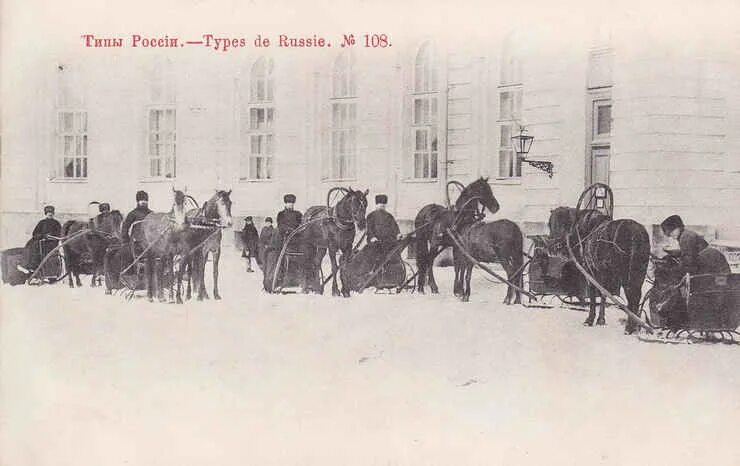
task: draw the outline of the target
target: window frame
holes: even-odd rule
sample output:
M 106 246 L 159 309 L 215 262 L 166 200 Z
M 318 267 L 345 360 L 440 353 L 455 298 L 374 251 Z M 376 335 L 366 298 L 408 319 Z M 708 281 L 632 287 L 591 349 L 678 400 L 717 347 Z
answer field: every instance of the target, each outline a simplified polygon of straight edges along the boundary
M 156 180 L 175 180 L 177 177 L 177 141 L 176 137 L 177 133 L 177 110 L 176 105 L 168 104 L 153 104 L 146 107 L 147 114 L 146 119 L 147 126 L 146 129 L 147 136 L 146 145 L 146 173 L 145 180 L 153 181 Z M 153 112 L 164 112 L 165 122 L 167 113 L 172 111 L 172 128 L 165 128 L 164 130 L 152 131 L 152 116 Z M 152 154 L 151 150 L 153 143 L 158 146 L 172 146 L 172 154 Z M 159 174 L 152 174 L 152 163 L 155 159 L 161 161 L 158 165 L 158 169 Z M 158 135 L 165 134 L 164 142 L 152 141 L 152 136 L 156 133 Z M 171 158 L 172 170 L 172 176 L 167 176 L 166 172 L 167 162 Z M 170 132 L 172 136 L 171 141 L 168 141 L 166 136 Z M 164 167 L 160 164 L 164 160 Z
M 405 181 L 414 182 L 437 182 L 440 178 L 441 157 L 444 156 L 443 137 L 443 108 L 441 99 L 444 94 L 441 90 L 443 86 L 442 62 L 439 58 L 435 44 L 430 40 L 421 43 L 414 56 L 412 68 L 412 89 L 409 95 L 410 105 L 409 119 L 410 143 L 408 149 L 408 168 L 406 172 Z M 417 101 L 429 101 L 428 110 L 423 118 L 417 118 Z M 420 132 L 426 133 L 426 147 L 420 151 L 417 145 L 418 137 Z M 423 157 L 420 170 L 417 161 L 420 155 Z M 436 139 L 436 150 L 434 150 L 434 143 Z M 421 176 L 418 175 L 421 170 Z
M 497 123 L 497 137 L 498 141 L 497 148 L 497 153 L 496 180 L 522 180 L 522 163 L 515 150 L 511 138 L 515 133 L 516 127 L 521 120 L 523 108 L 523 86 L 520 82 L 519 84 L 498 85 L 499 112 Z M 505 94 L 512 94 L 510 110 L 505 111 L 502 105 L 502 99 Z M 502 134 L 504 127 L 509 128 L 509 138 L 503 138 Z M 502 169 L 505 161 L 508 168 L 508 175 L 502 173 Z M 506 155 L 506 160 L 502 159 L 504 152 Z
M 239 171 L 238 176 L 239 182 L 271 182 L 275 180 L 275 157 L 277 142 L 275 127 L 278 113 L 275 103 L 275 66 L 273 57 L 261 56 L 254 61 L 249 72 L 249 92 L 247 101 L 241 109 L 239 121 Z M 253 111 L 259 113 L 261 109 L 264 113 L 264 127 L 253 125 Z M 254 138 L 261 142 L 257 145 L 264 151 L 254 152 Z
M 89 113 L 85 108 L 75 107 L 62 107 L 55 110 L 54 157 L 54 166 L 53 175 L 51 179 L 55 181 L 74 182 L 87 182 L 89 179 L 89 150 L 90 146 L 89 129 Z M 62 123 L 62 114 L 72 114 L 72 127 L 70 132 L 64 131 Z M 64 147 L 64 142 L 66 137 L 73 137 L 72 149 L 76 152 L 71 155 L 65 154 Z M 66 159 L 72 158 L 73 176 L 66 176 Z M 84 115 L 84 130 L 78 127 L 76 115 Z M 78 164 L 83 166 L 80 172 L 84 171 L 84 175 L 76 176 Z M 77 153 L 77 138 L 81 138 L 79 146 L 82 153 Z

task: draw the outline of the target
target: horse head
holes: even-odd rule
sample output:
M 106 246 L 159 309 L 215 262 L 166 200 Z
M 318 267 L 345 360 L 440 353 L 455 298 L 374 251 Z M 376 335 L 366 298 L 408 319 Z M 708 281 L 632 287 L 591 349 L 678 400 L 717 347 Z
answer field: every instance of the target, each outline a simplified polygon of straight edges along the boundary
M 217 221 L 221 226 L 228 227 L 232 227 L 233 221 L 231 211 L 232 202 L 230 198 L 231 191 L 216 190 L 215 194 L 204 204 L 204 215 L 208 220 Z
M 463 189 L 455 204 L 456 209 L 472 209 L 474 204 L 472 206 L 467 202 L 475 198 L 494 215 L 500 208 L 500 206 L 492 191 L 490 184 L 488 182 L 488 178 L 481 178 L 471 183 Z
M 551 210 L 548 224 L 550 233 L 549 235 L 551 239 L 556 241 L 563 240 L 571 231 L 576 221 L 576 208 L 561 206 Z
M 364 230 L 366 226 L 367 193 L 369 193 L 369 189 L 364 191 L 358 190 L 353 190 L 350 186 L 346 191 L 345 195 L 339 202 L 336 207 L 337 215 L 340 218 L 351 219 L 353 223 L 355 223 L 360 230 Z

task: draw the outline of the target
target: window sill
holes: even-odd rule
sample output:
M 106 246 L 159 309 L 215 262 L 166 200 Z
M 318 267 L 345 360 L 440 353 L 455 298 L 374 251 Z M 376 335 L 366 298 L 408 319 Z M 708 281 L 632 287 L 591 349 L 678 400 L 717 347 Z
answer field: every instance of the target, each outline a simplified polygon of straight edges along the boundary
M 404 179 L 403 182 L 406 183 L 410 183 L 414 184 L 417 183 L 426 184 L 437 183 L 439 180 L 436 178 L 422 179 L 408 178 L 410 179 Z
M 82 179 L 78 178 L 51 178 L 47 180 L 47 181 L 51 183 L 61 183 L 82 184 L 87 183 L 89 180 L 86 178 Z
M 275 179 L 274 178 L 271 178 L 267 179 L 239 179 L 238 182 L 241 183 L 270 183 L 275 181 Z
M 521 177 L 512 177 L 510 178 L 497 178 L 493 180 L 490 181 L 490 184 L 499 185 L 521 185 L 522 183 Z
M 321 182 L 356 182 L 359 180 L 356 178 L 328 178 L 326 179 L 322 179 Z
M 177 181 L 175 177 L 170 178 L 162 177 L 151 177 L 149 178 L 144 178 L 140 179 L 140 182 L 145 183 L 157 183 L 172 182 Z

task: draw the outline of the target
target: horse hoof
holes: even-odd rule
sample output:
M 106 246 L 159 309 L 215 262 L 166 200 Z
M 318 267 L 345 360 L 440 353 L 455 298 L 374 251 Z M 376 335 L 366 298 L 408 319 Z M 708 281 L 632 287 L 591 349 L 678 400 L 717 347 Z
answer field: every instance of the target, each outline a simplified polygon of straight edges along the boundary
M 177 298 L 176 301 L 177 304 L 183 304 L 183 302 L 182 298 Z
M 344 291 L 343 293 L 342 291 L 342 296 L 346 298 L 349 298 L 350 296 L 350 292 L 348 291 Z
M 220 300 L 222 299 L 220 295 L 216 294 L 214 296 L 214 300 Z
M 606 324 L 606 323 L 605 319 L 598 319 L 596 323 L 597 326 L 605 326 Z
M 154 301 L 155 300 L 151 297 L 148 297 L 148 302 L 153 303 Z
M 109 289 L 106 289 L 105 292 L 106 295 L 111 295 L 112 293 L 113 292 Z
M 591 320 L 587 320 L 583 322 L 583 325 L 586 326 L 590 327 L 593 326 L 593 321 Z
M 469 296 L 462 296 L 461 299 L 462 302 L 469 302 Z
M 433 294 L 439 294 L 439 290 L 437 289 L 432 289 L 431 292 Z

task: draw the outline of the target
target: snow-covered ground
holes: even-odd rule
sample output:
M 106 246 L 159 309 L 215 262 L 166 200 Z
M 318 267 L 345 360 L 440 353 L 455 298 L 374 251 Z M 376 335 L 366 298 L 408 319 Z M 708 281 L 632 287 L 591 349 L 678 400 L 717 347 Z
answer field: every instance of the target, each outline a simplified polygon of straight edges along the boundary
M 236 253 L 229 249 L 222 265 L 221 300 L 179 305 L 130 301 L 87 287 L 71 290 L 63 284 L 35 288 L 3 286 L 0 290 L 1 422 L 0 464 L 4 466 L 121 465 L 294 465 L 693 464 L 738 464 L 737 427 L 740 411 L 740 348 L 721 345 L 665 345 L 644 343 L 622 334 L 619 311 L 608 310 L 607 327 L 583 328 L 583 312 L 561 309 L 532 309 L 501 304 L 506 289 L 475 276 L 471 303 L 461 303 L 450 294 L 451 269 L 437 269 L 442 295 L 360 295 L 350 299 L 297 295 L 267 295 L 261 292 L 261 273 L 247 274 Z

